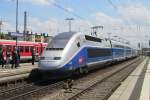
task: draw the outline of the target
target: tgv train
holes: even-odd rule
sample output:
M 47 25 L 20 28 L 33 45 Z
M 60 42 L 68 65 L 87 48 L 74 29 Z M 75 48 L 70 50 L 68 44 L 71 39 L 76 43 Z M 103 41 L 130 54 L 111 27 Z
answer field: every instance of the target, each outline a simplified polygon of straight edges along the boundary
M 46 73 L 47 72 L 57 72 L 58 75 L 58 73 L 75 72 L 80 72 L 78 73 L 87 72 L 91 69 L 94 68 L 93 65 L 98 65 L 110 62 L 124 60 L 133 57 L 135 57 L 137 54 L 136 50 L 130 47 L 129 44 L 122 43 L 117 41 L 108 39 L 106 38 L 95 36 L 83 34 L 79 32 L 64 32 L 55 36 L 45 49 L 40 58 L 39 65 L 39 71 Z

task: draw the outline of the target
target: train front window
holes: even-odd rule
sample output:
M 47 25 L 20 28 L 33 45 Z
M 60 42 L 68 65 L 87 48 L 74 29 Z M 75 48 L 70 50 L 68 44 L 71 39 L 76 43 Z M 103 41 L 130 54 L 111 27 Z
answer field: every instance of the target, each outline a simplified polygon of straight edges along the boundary
M 61 33 L 53 38 L 51 42 L 48 44 L 47 48 L 64 48 L 67 44 L 70 39 L 74 33 L 72 32 L 63 32 L 65 33 Z

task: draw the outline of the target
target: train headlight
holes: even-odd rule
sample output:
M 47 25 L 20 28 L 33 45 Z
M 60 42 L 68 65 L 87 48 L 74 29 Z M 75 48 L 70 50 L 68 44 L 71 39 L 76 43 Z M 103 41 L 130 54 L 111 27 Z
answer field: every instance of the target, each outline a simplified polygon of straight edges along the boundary
M 60 57 L 54 57 L 54 60 L 60 60 L 62 58 Z
M 74 68 L 71 66 L 70 65 L 69 70 L 72 70 Z
M 44 57 L 40 57 L 40 60 L 44 60 L 46 58 Z
M 70 70 L 74 69 L 73 68 L 72 61 L 68 63 L 69 69 Z
M 62 58 L 60 57 L 40 57 L 40 60 L 60 60 Z

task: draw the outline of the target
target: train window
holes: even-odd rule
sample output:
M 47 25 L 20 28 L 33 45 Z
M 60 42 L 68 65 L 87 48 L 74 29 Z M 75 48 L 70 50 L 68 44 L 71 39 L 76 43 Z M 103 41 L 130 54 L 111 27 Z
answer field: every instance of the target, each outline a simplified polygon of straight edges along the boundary
M 102 42 L 102 39 L 99 38 L 86 35 L 85 34 L 85 39 L 91 41 L 98 42 Z
M 111 56 L 112 54 L 112 53 L 111 49 L 96 49 L 91 48 L 87 49 L 89 59 L 90 58 L 98 57 Z
M 54 57 L 54 60 L 60 60 L 62 58 L 60 57 Z
M 25 52 L 29 52 L 29 47 L 27 47 L 29 46 L 25 47 Z
M 80 46 L 80 42 L 78 42 L 77 45 L 78 49 Z
M 120 45 L 114 45 L 114 47 L 120 48 L 124 48 L 124 46 Z
M 20 52 L 24 52 L 24 49 L 23 48 L 25 47 L 21 46 L 20 47 Z
M 126 49 L 132 49 L 130 47 L 126 46 Z
M 31 52 L 33 47 L 30 46 L 29 48 L 29 52 Z
M 6 47 L 7 51 L 8 49 L 11 50 L 11 46 L 10 45 Z
M 63 50 L 63 48 L 46 48 L 47 51 L 54 50 Z
M 16 46 L 13 46 L 12 51 L 15 50 Z

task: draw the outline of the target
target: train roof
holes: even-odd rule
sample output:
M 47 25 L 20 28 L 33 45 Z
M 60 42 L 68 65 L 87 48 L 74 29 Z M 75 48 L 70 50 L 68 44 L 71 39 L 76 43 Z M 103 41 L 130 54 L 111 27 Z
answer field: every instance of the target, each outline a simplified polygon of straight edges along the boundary
M 53 37 L 58 38 L 56 37 L 61 38 L 69 38 L 75 34 L 76 33 L 78 32 L 61 32 L 63 33 L 59 33 L 55 36 Z
M 48 44 L 46 43 L 37 42 L 25 41 L 18 41 L 18 45 L 21 45 L 19 44 L 24 45 L 28 45 L 29 46 L 41 44 L 45 46 Z M 16 41 L 14 40 L 2 40 L 1 38 L 0 43 L 0 45 L 16 45 Z

